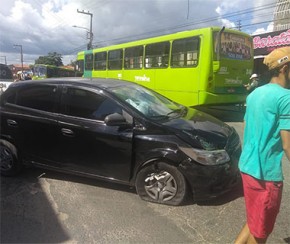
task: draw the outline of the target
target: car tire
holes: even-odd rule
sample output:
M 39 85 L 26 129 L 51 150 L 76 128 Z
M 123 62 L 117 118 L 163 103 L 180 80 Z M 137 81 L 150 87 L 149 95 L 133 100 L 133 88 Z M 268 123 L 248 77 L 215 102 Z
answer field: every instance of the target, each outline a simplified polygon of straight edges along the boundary
M 187 193 L 187 183 L 182 173 L 175 167 L 164 162 L 159 162 L 157 163 L 148 165 L 141 169 L 137 174 L 135 186 L 138 194 L 143 200 L 162 204 L 171 205 L 175 206 L 180 205 L 185 201 Z
M 1 175 L 7 176 L 11 176 L 17 174 L 19 171 L 21 167 L 20 166 L 18 159 L 17 149 L 9 142 L 4 140 L 0 140 L 0 167 Z

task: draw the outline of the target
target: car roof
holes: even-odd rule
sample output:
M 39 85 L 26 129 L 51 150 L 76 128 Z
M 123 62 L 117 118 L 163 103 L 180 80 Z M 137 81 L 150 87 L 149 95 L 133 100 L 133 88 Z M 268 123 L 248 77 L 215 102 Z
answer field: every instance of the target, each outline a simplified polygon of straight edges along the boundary
M 110 88 L 122 86 L 136 86 L 136 84 L 131 82 L 117 79 L 105 78 L 89 78 L 69 77 L 64 77 L 60 78 L 53 78 L 38 80 L 31 80 L 15 82 L 10 85 L 14 87 L 25 86 L 25 84 L 56 84 L 60 85 L 63 84 L 70 85 L 74 85 L 78 86 L 79 85 L 92 88 L 108 89 Z

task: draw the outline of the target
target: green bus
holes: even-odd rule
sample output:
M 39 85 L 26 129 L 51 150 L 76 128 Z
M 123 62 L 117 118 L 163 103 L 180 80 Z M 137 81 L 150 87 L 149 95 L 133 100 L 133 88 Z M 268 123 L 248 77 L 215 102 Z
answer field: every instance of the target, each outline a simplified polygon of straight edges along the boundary
M 82 73 L 74 69 L 65 67 L 63 66 L 59 66 L 40 64 L 35 64 L 33 68 L 33 74 L 32 79 L 34 80 L 47 78 L 58 77 L 73 77 L 77 76 L 78 77 L 82 76 Z
M 244 84 L 248 83 L 249 78 L 253 70 L 253 46 L 251 36 L 242 32 L 230 29 L 214 27 L 193 30 L 180 32 L 136 41 L 89 50 L 80 53 L 79 58 L 84 54 L 84 77 L 107 77 L 121 79 L 135 82 L 152 89 L 183 105 L 189 106 L 217 104 L 235 104 L 244 103 L 247 93 Z

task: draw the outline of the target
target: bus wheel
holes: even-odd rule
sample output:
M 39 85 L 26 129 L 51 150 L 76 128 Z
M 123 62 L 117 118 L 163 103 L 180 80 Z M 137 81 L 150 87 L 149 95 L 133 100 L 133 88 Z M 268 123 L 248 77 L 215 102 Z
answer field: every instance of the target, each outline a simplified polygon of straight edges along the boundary
M 171 205 L 179 205 L 183 203 L 186 197 L 187 189 L 187 184 L 185 179 L 183 175 L 178 171 L 176 167 L 163 162 L 158 162 L 160 163 L 150 165 L 145 167 L 141 169 L 137 176 L 136 181 L 136 189 L 138 194 L 143 200 L 162 204 Z
M 17 174 L 20 169 L 20 165 L 18 161 L 18 157 L 16 148 L 10 143 L 4 140 L 0 140 L 0 167 L 1 175 L 7 176 L 11 176 Z

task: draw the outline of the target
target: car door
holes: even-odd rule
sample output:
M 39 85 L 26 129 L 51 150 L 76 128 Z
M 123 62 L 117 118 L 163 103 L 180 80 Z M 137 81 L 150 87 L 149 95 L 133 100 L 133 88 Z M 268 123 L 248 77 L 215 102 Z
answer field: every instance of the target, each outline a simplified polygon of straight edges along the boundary
M 130 176 L 132 156 L 132 132 L 133 128 L 131 123 L 125 126 L 107 126 L 104 122 L 106 115 L 114 113 L 125 113 L 124 109 L 116 102 L 102 93 L 81 88 L 68 86 L 64 86 L 62 91 L 61 102 L 61 114 L 59 118 L 59 130 L 60 136 L 59 147 L 62 157 L 61 161 L 67 170 L 75 171 L 82 173 L 128 182 Z
M 6 134 L 12 137 L 21 153 L 22 157 L 27 161 L 44 164 L 48 163 L 52 164 L 59 161 L 56 145 L 55 143 L 58 139 L 57 126 L 57 115 L 56 111 L 57 107 L 58 91 L 57 85 L 47 84 L 27 84 L 20 88 L 16 93 L 12 93 L 7 99 L 3 112 L 2 125 Z

